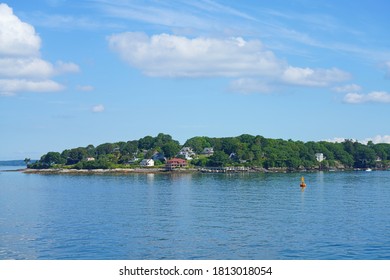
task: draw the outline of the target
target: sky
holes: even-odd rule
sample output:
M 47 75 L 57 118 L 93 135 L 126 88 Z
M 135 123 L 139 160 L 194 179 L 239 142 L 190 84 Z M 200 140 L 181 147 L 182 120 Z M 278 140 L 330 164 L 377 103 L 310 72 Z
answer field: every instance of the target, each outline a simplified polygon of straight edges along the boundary
M 261 135 L 265 137 L 309 141 L 353 139 L 363 142 L 390 143 L 390 65 L 389 2 L 385 0 L 361 0 L 352 2 L 345 0 L 294 0 L 290 1 L 218 0 L 66 0 L 0 1 L 0 160 L 22 159 L 27 158 L 38 159 L 47 152 L 112 142 L 135 140 L 148 135 L 155 136 L 160 132 L 168 134 L 183 144 L 186 140 L 195 136 L 223 137 L 238 136 L 242 134 Z

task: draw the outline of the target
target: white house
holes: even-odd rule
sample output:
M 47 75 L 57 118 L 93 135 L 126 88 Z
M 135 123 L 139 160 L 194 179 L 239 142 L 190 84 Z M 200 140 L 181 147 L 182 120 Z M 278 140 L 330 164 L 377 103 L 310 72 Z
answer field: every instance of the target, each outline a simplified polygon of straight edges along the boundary
M 154 160 L 152 159 L 144 159 L 140 162 L 140 166 L 147 167 L 155 166 L 154 165 Z
M 193 150 L 191 149 L 193 148 L 188 147 L 184 147 L 180 150 L 179 155 L 180 155 L 184 156 L 186 160 L 191 160 L 192 158 L 195 154 Z
M 325 157 L 324 157 L 323 153 L 316 153 L 315 156 L 317 161 L 320 162 L 321 162 L 327 158 Z

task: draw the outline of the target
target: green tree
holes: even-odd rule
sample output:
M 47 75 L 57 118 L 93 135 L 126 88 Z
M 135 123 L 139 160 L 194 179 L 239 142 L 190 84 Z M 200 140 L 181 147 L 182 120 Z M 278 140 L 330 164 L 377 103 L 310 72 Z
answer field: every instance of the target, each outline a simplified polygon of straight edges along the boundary
M 30 163 L 31 161 L 31 159 L 30 158 L 25 158 L 24 161 L 27 167 Z
M 360 168 L 373 167 L 375 164 L 376 155 L 374 149 L 371 148 L 362 144 L 359 144 L 355 149 L 355 161 L 354 166 Z
M 95 157 L 96 155 L 96 151 L 95 147 L 91 144 L 89 145 L 85 148 L 86 150 L 87 156 L 90 157 Z
M 154 138 L 151 136 L 146 136 L 138 140 L 138 145 L 139 149 L 144 150 L 148 150 L 152 148 L 153 148 L 154 144 Z
M 238 138 L 232 137 L 228 137 L 230 138 L 223 138 L 221 142 L 222 142 L 222 147 L 221 147 L 224 152 L 229 155 L 232 153 L 237 153 L 238 150 L 240 146 L 240 142 Z
M 191 147 L 195 153 L 200 154 L 203 150 L 205 148 L 212 147 L 212 146 L 208 140 L 208 137 L 193 137 L 185 142 L 184 146 L 187 147 Z
M 166 144 L 170 142 L 174 141 L 171 136 L 171 135 L 166 134 L 162 133 L 160 133 L 155 137 L 154 142 L 154 147 L 160 147 L 160 148 Z
M 121 151 L 122 155 L 133 155 L 137 153 L 138 149 L 138 141 L 128 141 L 124 146 L 122 150 Z
M 161 147 L 162 151 L 163 152 L 165 157 L 170 158 L 171 158 L 177 155 L 180 150 L 180 146 L 177 142 L 173 141 L 171 141 L 165 144 Z
M 98 156 L 110 154 L 114 152 L 116 148 L 119 148 L 119 146 L 115 144 L 111 143 L 103 143 L 105 144 L 98 145 L 96 148 L 96 153 Z
M 49 166 L 51 166 L 54 164 L 60 164 L 64 163 L 60 153 L 56 152 L 48 152 L 48 153 L 42 156 L 40 160 L 41 163 L 46 164 Z
M 78 147 L 80 148 L 76 148 L 69 150 L 69 152 L 67 154 L 68 157 L 67 158 L 66 164 L 69 165 L 75 164 L 79 162 L 83 159 L 87 157 L 87 150 L 84 148 Z
M 210 166 L 217 167 L 225 167 L 229 162 L 229 157 L 225 152 L 221 151 L 216 151 L 209 159 L 208 163 Z
M 196 166 L 200 166 L 203 167 L 207 166 L 208 158 L 204 157 L 200 157 L 196 159 L 193 159 L 191 162 L 191 163 Z

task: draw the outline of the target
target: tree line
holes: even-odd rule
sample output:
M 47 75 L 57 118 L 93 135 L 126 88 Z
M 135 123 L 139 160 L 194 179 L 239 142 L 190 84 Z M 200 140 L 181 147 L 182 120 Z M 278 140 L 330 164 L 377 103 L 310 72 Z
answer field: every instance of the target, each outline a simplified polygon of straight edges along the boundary
M 148 136 L 139 139 L 125 142 L 107 143 L 96 146 L 91 145 L 65 150 L 61 152 L 49 152 L 41 157 L 37 162 L 28 165 L 29 168 L 54 168 L 59 167 L 63 168 L 94 169 L 101 168 L 105 169 L 137 166 L 142 159 L 150 158 L 157 153 L 161 156 L 156 162 L 157 166 L 164 164 L 163 158 L 177 157 L 181 147 L 190 147 L 196 155 L 189 162 L 192 166 L 207 167 L 241 166 L 265 168 L 283 168 L 292 170 L 303 169 L 318 169 L 341 168 L 345 169 L 356 168 L 390 168 L 390 144 L 381 143 L 376 145 L 370 140 L 366 145 L 350 139 L 340 143 L 335 143 L 324 141 L 315 142 L 311 141 L 307 142 L 268 138 L 246 134 L 235 137 L 214 138 L 202 136 L 190 138 L 182 145 L 168 134 L 160 133 L 156 137 Z M 212 155 L 202 155 L 202 151 L 206 148 L 213 148 L 214 152 Z M 316 160 L 316 153 L 322 153 L 325 159 L 320 162 Z

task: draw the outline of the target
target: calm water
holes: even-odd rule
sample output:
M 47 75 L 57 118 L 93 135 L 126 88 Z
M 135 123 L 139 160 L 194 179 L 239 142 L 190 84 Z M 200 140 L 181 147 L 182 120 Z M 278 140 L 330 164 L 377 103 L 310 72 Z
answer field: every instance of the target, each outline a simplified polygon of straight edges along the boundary
M 0 259 L 390 259 L 390 172 L 321 172 L 304 174 L 308 186 L 303 193 L 299 186 L 300 174 L 234 174 L 136 175 L 31 175 L 14 172 L 0 172 Z

